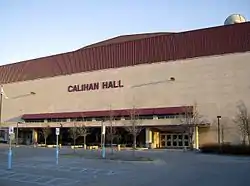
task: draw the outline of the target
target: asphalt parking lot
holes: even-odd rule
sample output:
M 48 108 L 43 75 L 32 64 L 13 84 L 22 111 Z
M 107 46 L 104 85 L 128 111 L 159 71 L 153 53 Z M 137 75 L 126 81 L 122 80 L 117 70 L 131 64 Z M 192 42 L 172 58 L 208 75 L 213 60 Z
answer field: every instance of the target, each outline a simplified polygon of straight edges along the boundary
M 7 170 L 7 146 L 0 146 L 0 186 L 11 186 L 15 185 L 26 186 L 36 186 L 40 185 L 53 186 L 79 186 L 85 185 L 92 186 L 96 185 L 121 186 L 125 185 L 136 186 L 161 185 L 176 186 L 187 185 L 191 184 L 195 186 L 218 185 L 236 186 L 245 185 L 250 182 L 249 171 L 250 173 L 250 158 L 246 157 L 234 157 L 226 156 L 206 155 L 190 152 L 163 150 L 149 150 L 136 152 L 138 156 L 152 157 L 157 161 L 147 162 L 141 162 L 115 161 L 95 159 L 88 159 L 72 156 L 60 156 L 58 165 L 56 165 L 55 153 L 55 149 L 36 148 L 28 147 L 19 147 L 13 149 L 13 165 L 11 170 Z M 100 152 L 96 151 L 87 152 L 90 155 L 101 156 Z M 61 149 L 60 153 L 71 153 L 72 149 Z M 129 150 L 120 153 L 126 156 L 132 154 Z

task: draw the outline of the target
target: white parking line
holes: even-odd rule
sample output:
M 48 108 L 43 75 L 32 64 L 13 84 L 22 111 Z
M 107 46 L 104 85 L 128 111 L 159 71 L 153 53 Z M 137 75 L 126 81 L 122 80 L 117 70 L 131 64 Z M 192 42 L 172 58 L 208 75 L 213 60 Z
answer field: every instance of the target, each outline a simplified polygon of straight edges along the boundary
M 13 174 L 14 174 L 16 173 L 12 171 L 0 170 L 0 176 L 3 177 L 8 177 L 12 175 Z
M 85 168 L 80 171 L 80 172 L 84 172 L 88 170 L 88 169 Z
M 40 181 L 43 177 L 44 176 L 36 175 L 30 175 L 28 176 L 29 180 L 30 181 L 35 182 L 39 182 L 39 179 Z M 22 180 L 23 179 L 19 180 L 22 181 Z M 25 179 L 24 181 L 26 181 Z
M 68 181 L 66 178 L 54 177 L 45 176 L 37 175 L 33 174 L 32 168 L 33 169 L 38 171 L 41 170 L 52 170 L 58 172 L 74 172 L 82 175 L 78 178 L 87 181 L 91 181 L 91 179 L 103 177 L 109 177 L 121 175 L 125 174 L 128 171 L 124 169 L 114 169 L 116 170 L 108 169 L 104 169 L 89 167 L 74 166 L 60 165 L 57 166 L 48 162 L 14 162 L 13 165 L 12 171 L 8 171 L 4 170 L 6 169 L 1 170 L 4 167 L 0 167 L 0 180 L 4 177 L 4 179 L 27 183 L 31 184 L 48 185 L 50 184 L 55 185 L 66 185 L 69 183 L 76 183 L 77 181 L 78 180 L 73 180 L 69 178 Z M 6 164 L 3 166 L 7 168 L 7 165 Z M 14 172 L 12 172 L 14 171 L 18 171 L 20 173 Z
M 110 176 L 115 174 L 116 173 L 112 171 L 108 171 L 107 175 Z
M 10 174 L 12 175 L 8 176 L 9 179 L 16 180 L 17 178 L 17 180 L 21 178 L 26 178 L 27 176 L 27 175 L 20 173 L 13 173 L 15 174 Z
M 13 170 L 15 170 L 15 168 L 22 168 L 33 169 L 42 170 L 40 169 L 47 170 L 52 170 L 52 169 L 56 171 L 63 172 L 76 172 L 88 174 L 97 175 L 110 176 L 120 174 L 124 172 L 124 170 L 116 170 L 116 171 L 109 169 L 105 170 L 107 169 L 92 168 L 84 167 L 86 168 L 80 167 L 75 167 L 61 166 L 51 165 L 53 166 L 46 164 L 37 165 L 29 164 L 24 164 L 20 163 L 22 164 L 14 164 L 13 166 Z M 1 171 L 0 174 L 1 176 Z
M 64 185 L 75 184 L 80 181 L 79 180 L 63 178 L 47 176 L 43 176 L 31 174 L 25 173 L 16 173 L 12 171 L 11 172 L 2 170 L 0 170 L 0 174 L 1 174 L 0 180 L 8 180 L 17 182 L 21 183 L 25 183 L 35 185 L 35 184 L 42 185 L 53 185 L 55 186 L 60 185 Z M 7 174 L 9 176 L 2 176 L 3 174 Z
M 84 168 L 80 167 L 64 166 L 58 166 L 46 164 L 38 165 L 40 166 L 36 165 L 37 166 L 26 164 L 16 164 L 15 167 L 26 168 L 31 168 L 48 169 L 52 169 L 52 168 L 57 171 L 68 172 L 84 172 L 92 174 L 97 174 L 112 175 L 116 174 L 117 171 L 109 170 L 94 168 Z

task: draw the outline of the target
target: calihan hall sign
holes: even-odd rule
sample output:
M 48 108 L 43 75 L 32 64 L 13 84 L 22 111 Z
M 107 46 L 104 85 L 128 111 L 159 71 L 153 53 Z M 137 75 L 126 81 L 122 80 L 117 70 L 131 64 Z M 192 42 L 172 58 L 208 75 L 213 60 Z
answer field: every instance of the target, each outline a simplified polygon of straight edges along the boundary
M 117 80 L 119 81 L 109 81 L 97 82 L 93 83 L 81 84 L 69 85 L 68 88 L 68 92 L 77 92 L 88 91 L 104 89 L 109 89 L 120 88 L 124 87 L 124 86 L 121 81 L 122 80 Z

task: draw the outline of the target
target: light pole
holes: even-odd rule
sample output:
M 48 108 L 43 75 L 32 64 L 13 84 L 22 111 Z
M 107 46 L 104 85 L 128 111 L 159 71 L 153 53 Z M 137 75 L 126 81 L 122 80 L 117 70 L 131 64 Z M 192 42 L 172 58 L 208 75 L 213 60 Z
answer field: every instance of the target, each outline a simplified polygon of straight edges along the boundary
M 2 117 L 3 103 L 3 95 L 5 99 L 9 99 L 9 97 L 5 94 L 4 89 L 2 83 L 0 86 L 0 129 L 1 127 L 2 121 Z M 18 124 L 20 123 L 17 123 L 17 139 L 16 144 L 17 142 L 16 146 L 18 143 Z M 36 93 L 32 91 L 27 94 L 29 95 L 36 95 Z M 14 99 L 13 97 L 12 99 Z M 14 137 L 15 139 L 15 136 Z
M 175 77 L 171 76 L 167 79 L 158 81 L 155 81 L 141 84 L 134 85 L 130 87 L 132 90 L 136 88 L 141 88 L 141 87 L 154 85 L 167 83 L 171 83 L 176 81 Z M 133 105 L 135 101 L 134 92 L 133 90 L 133 96 L 132 94 L 133 98 L 132 98 L 133 100 Z
M 221 143 L 221 141 L 220 132 L 221 134 L 220 129 L 220 122 L 221 116 L 217 116 L 217 127 L 218 127 L 217 131 L 218 135 L 217 133 L 218 141 L 219 146 Z
M 0 129 L 2 126 L 1 127 L 2 121 L 2 114 L 3 100 L 3 95 L 5 99 L 9 99 L 8 98 L 5 93 L 3 87 L 2 83 L 0 86 Z M 7 132 L 5 130 L 4 135 L 6 135 Z M 4 137 L 6 139 L 7 141 L 6 137 Z
M 18 147 L 19 141 L 19 136 L 18 138 L 19 134 L 19 124 L 22 124 L 24 122 L 22 121 L 18 121 L 16 127 L 16 147 Z
M 3 85 L 0 85 L 0 90 L 1 88 L 0 93 L 0 126 L 1 128 L 2 117 L 2 113 L 3 101 L 3 97 L 4 95 L 5 99 L 9 99 L 7 95 L 6 97 L 5 91 L 4 93 Z M 31 91 L 31 93 L 30 91 L 28 95 L 36 95 L 36 92 Z
M 5 94 L 4 92 L 3 85 L 0 85 L 0 90 L 1 88 L 0 93 L 0 124 L 1 126 L 2 118 L 2 109 L 3 101 L 3 97 L 4 95 L 7 100 L 8 98 Z
M 19 123 L 21 122 L 17 122 L 16 135 L 16 147 L 18 147 L 18 133 L 19 129 L 18 131 Z
M 2 117 L 2 107 L 3 93 L 3 88 L 1 84 L 0 100 L 0 125 L 1 127 Z
M 60 123 L 60 143 L 61 145 L 58 146 L 61 147 L 63 141 L 63 136 L 62 131 L 63 125 L 64 124 Z
M 140 87 L 153 85 L 166 83 L 170 82 L 174 82 L 175 81 L 175 77 L 170 77 L 169 79 L 158 81 L 151 82 L 140 84 L 134 85 L 129 88 L 133 88 L 131 89 L 135 88 L 139 88 Z

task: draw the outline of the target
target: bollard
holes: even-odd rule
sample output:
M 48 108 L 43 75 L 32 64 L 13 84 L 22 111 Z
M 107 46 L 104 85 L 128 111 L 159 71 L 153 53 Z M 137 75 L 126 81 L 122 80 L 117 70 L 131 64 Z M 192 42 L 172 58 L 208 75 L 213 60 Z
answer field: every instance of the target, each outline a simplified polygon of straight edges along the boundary
M 106 154 L 105 150 L 105 146 L 103 144 L 102 151 L 102 158 L 105 158 L 105 154 Z
M 60 133 L 60 128 L 56 128 L 55 132 L 56 130 L 56 165 L 58 165 L 59 151 L 59 142 L 58 137 Z
M 11 169 L 12 167 L 12 141 L 14 138 L 13 127 L 10 127 L 9 130 L 9 143 L 8 158 L 8 169 Z
M 57 146 L 56 151 L 56 165 L 58 165 L 59 154 L 59 150 Z
M 12 167 L 12 152 L 11 148 L 9 148 L 8 155 L 8 169 L 11 169 Z

